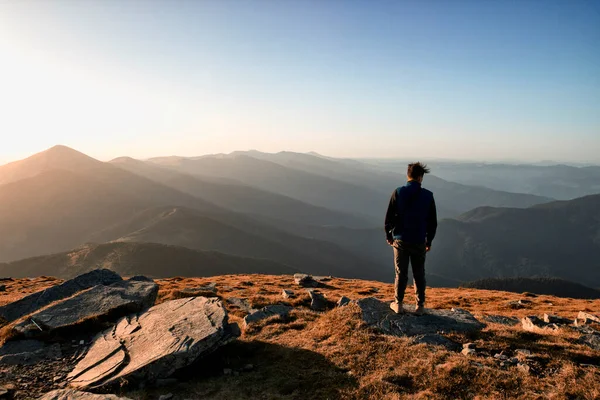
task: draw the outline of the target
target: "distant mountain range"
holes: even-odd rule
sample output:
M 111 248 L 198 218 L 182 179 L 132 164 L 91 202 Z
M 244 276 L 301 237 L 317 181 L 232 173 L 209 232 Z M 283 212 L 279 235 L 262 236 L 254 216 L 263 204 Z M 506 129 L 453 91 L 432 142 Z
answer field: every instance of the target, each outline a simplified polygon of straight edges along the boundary
M 525 193 L 562 200 L 568 200 L 589 195 L 600 193 L 600 166 L 579 166 L 556 164 L 538 165 L 475 163 L 441 162 L 433 162 L 429 163 L 436 174 L 442 178 L 455 182 L 503 191 Z M 387 170 L 394 170 L 404 165 L 406 162 L 385 160 L 369 160 L 373 165 L 380 169 Z
M 185 260 L 202 260 L 209 252 L 220 255 L 200 264 L 209 275 L 220 269 L 231 271 L 234 262 L 246 263 L 238 269 L 243 272 L 286 273 L 292 271 L 389 281 L 393 279 L 391 250 L 384 240 L 382 221 L 390 193 L 405 180 L 404 171 L 393 173 L 359 161 L 327 158 L 316 154 L 240 152 L 231 154 L 188 158 L 166 157 L 143 161 L 123 157 L 104 163 L 64 146 L 57 146 L 26 159 L 0 167 L 0 263 L 0 276 L 20 265 L 22 271 L 36 271 L 34 275 L 51 273 L 39 272 L 43 262 L 68 275 L 59 265 L 74 254 L 90 254 L 69 267 L 72 271 L 94 265 L 115 265 L 116 253 L 125 261 L 119 266 L 133 265 L 132 274 L 141 266 L 134 258 L 163 252 L 184 263 L 165 267 L 182 274 L 189 270 Z M 545 197 L 500 191 L 450 182 L 433 176 L 427 176 L 424 185 L 434 191 L 440 214 L 458 219 L 440 221 L 439 235 L 428 260 L 428 278 L 431 285 L 457 286 L 462 282 L 481 278 L 538 274 L 550 274 L 578 281 L 597 276 L 588 272 L 584 260 L 597 267 L 596 257 L 576 254 L 584 247 L 596 251 L 597 219 L 591 218 L 597 199 L 560 203 Z M 562 271 L 558 261 L 565 253 L 576 270 Z M 555 231 L 570 229 L 566 237 Z
M 484 207 L 470 211 L 456 220 L 445 220 L 440 224 L 434 250 L 430 254 L 430 271 L 444 277 L 465 281 L 494 277 L 552 276 L 581 283 L 594 288 L 600 288 L 600 195 L 593 195 L 569 201 L 553 202 L 525 209 L 498 208 Z
M 489 278 L 462 284 L 461 287 L 470 288 L 492 290 L 505 291 L 517 293 L 522 293 L 527 292 L 542 295 L 548 295 L 581 299 L 596 299 L 600 298 L 600 290 L 593 289 L 583 285 L 562 279 L 537 277 L 533 278 Z

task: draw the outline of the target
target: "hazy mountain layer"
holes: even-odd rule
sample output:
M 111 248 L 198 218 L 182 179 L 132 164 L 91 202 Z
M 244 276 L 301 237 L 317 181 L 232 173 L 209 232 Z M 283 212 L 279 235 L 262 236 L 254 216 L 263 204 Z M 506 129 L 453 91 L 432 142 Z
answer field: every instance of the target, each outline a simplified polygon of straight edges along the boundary
M 156 278 L 171 276 L 182 276 L 187 277 L 247 273 L 269 273 L 274 274 L 293 273 L 297 271 L 291 267 L 268 260 L 232 256 L 217 252 L 191 250 L 187 248 L 153 243 L 108 243 L 97 245 L 86 245 L 71 251 L 21 260 L 16 262 L 0 264 L 0 275 L 15 277 L 32 277 L 42 275 L 49 275 L 66 279 L 97 268 L 105 268 L 110 269 L 124 276 L 145 275 Z
M 507 277 L 548 276 L 557 277 L 581 283 L 593 287 L 600 287 L 600 195 L 593 195 L 569 201 L 550 203 L 526 209 L 494 208 L 486 207 L 477 209 L 465 214 L 458 220 L 443 220 L 438 229 L 438 238 L 429 257 L 429 271 L 445 277 L 466 281 L 492 277 Z

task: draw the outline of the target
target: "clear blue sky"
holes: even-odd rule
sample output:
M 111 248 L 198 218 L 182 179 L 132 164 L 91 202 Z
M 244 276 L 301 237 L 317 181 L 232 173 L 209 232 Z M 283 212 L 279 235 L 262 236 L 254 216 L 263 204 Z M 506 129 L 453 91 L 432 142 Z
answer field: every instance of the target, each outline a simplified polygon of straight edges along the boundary
M 0 136 L 0 162 L 16 159 L 59 143 L 73 147 L 104 160 L 125 154 L 140 158 L 161 155 L 192 155 L 248 149 L 314 151 L 334 156 L 435 157 L 492 160 L 508 159 L 590 161 L 600 163 L 600 1 L 492 1 L 344 1 L 340 0 L 196 1 L 36 1 L 0 0 Z

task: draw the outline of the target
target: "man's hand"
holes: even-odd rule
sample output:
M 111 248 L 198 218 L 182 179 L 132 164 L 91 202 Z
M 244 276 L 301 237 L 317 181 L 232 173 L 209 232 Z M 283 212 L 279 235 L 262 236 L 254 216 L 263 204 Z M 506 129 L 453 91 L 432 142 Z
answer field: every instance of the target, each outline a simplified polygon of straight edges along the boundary
M 394 242 L 392 239 L 387 239 L 387 241 L 388 245 L 393 246 Z

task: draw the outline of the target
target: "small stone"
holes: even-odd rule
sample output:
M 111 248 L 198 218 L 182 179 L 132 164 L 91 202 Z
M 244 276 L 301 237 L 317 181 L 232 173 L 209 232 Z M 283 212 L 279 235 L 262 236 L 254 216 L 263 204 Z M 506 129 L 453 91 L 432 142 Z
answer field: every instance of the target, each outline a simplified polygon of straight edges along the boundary
M 84 345 L 85 343 L 85 341 L 84 340 L 80 340 L 79 345 Z
M 291 298 L 295 297 L 294 292 L 290 290 L 284 289 L 282 291 L 282 297 L 285 299 Z
M 475 350 L 476 348 L 476 347 L 475 343 L 467 343 L 463 344 L 463 349 L 471 349 Z
M 528 357 L 531 356 L 532 356 L 532 352 L 530 350 L 524 349 L 517 349 L 514 351 L 518 354 L 520 354 Z
M 243 371 L 248 372 L 253 370 L 254 369 L 254 365 L 252 364 L 246 364 L 242 369 Z
M 347 305 L 351 302 L 350 298 L 349 298 L 345 296 L 340 296 L 342 297 L 338 300 L 337 305 L 338 307 L 342 307 Z
M 288 315 L 293 308 L 285 305 L 270 305 L 265 307 L 260 310 L 248 315 L 244 319 L 244 326 L 246 327 L 251 324 L 264 319 L 274 316 L 284 317 Z
M 532 304 L 532 301 L 530 300 L 524 299 L 520 299 L 518 302 L 519 304 L 524 305 Z
M 462 348 L 464 349 L 460 352 L 464 355 L 467 356 L 475 356 L 477 353 L 475 349 L 469 348 Z
M 158 400 L 169 400 L 173 398 L 173 394 L 171 393 L 167 393 L 169 394 L 161 395 Z
M 505 355 L 501 353 L 497 353 L 499 354 L 495 354 L 494 357 L 496 359 L 504 361 L 508 360 L 508 356 Z
M 323 294 L 320 293 L 313 290 L 309 290 L 309 295 L 311 299 L 311 303 L 310 307 L 312 310 L 319 311 L 324 311 L 327 307 L 327 301 Z
M 518 358 L 514 357 L 512 358 L 511 358 L 507 360 L 510 364 L 514 365 L 518 364 L 519 361 Z
M 531 369 L 532 368 L 528 365 L 523 363 L 518 363 L 517 366 L 518 369 L 526 373 L 529 373 Z
M 233 371 L 233 370 L 229 368 L 225 368 L 223 371 L 223 374 L 226 375 L 232 375 Z

